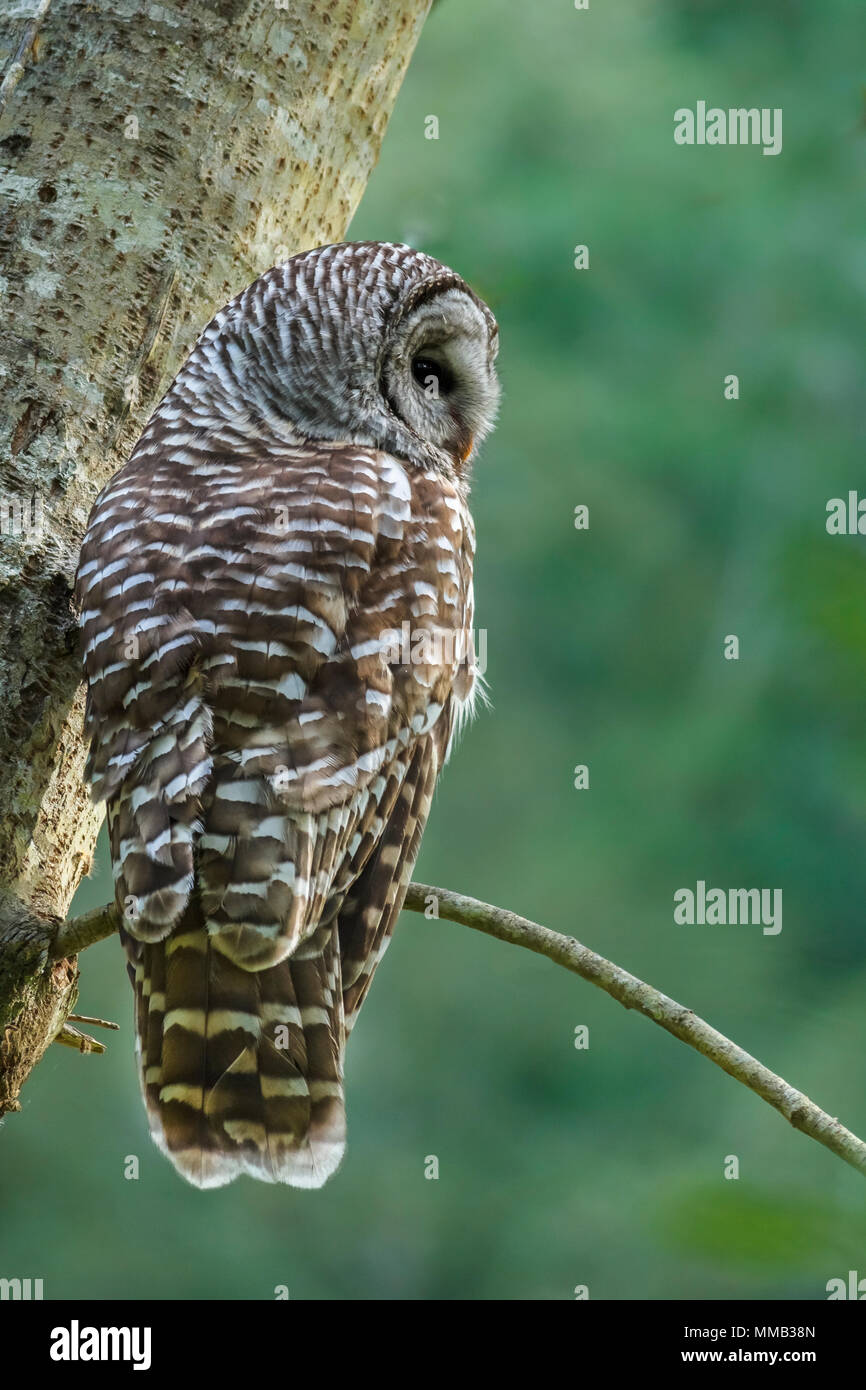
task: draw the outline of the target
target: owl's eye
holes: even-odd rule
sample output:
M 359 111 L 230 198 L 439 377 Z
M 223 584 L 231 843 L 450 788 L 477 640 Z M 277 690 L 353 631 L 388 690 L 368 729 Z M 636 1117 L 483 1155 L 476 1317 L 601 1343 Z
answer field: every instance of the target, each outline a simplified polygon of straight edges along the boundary
M 454 375 L 446 365 L 423 356 L 415 356 L 412 361 L 411 368 L 413 377 L 417 384 L 434 398 L 447 395 L 454 388 Z

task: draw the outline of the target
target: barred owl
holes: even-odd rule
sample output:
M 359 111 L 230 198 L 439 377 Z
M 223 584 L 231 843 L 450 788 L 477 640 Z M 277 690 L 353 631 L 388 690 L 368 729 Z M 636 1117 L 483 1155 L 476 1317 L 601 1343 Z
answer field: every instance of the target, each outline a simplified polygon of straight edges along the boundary
M 440 768 L 477 688 L 472 642 L 474 530 L 467 502 L 470 463 L 496 412 L 498 328 L 489 310 L 453 271 L 402 244 L 352 243 L 317 248 L 267 272 L 216 314 L 155 411 L 129 460 L 101 492 L 90 517 L 76 580 L 87 683 L 88 775 L 95 799 L 105 801 L 117 901 L 134 996 L 141 1085 L 153 1138 L 183 1176 L 199 1187 L 219 1187 L 244 1172 L 263 1180 L 317 1188 L 336 1169 L 345 1148 L 343 1064 L 347 1039 L 402 906 Z

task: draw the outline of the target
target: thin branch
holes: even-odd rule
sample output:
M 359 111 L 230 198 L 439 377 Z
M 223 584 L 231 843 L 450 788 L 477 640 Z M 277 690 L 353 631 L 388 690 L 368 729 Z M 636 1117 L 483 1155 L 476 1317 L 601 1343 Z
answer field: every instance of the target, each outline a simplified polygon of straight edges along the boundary
M 605 991 L 627 1008 L 634 1009 L 700 1053 L 766 1101 L 795 1128 L 816 1140 L 866 1176 L 866 1144 L 803 1094 L 688 1009 L 575 940 L 498 907 L 440 888 L 414 883 L 409 886 L 404 906 L 407 910 L 455 922 L 544 956 Z M 69 955 L 113 934 L 119 924 L 116 908 L 112 905 L 82 915 L 61 925 L 55 935 L 51 953 L 53 959 Z
M 67 1021 L 55 1037 L 53 1042 L 72 1047 L 83 1054 L 91 1053 L 103 1054 L 106 1050 L 105 1045 L 76 1028 Z
M 70 1013 L 67 1017 L 67 1022 L 78 1023 L 85 1023 L 91 1026 L 97 1026 L 109 1030 L 119 1030 L 119 1024 L 115 1022 L 102 1019 L 98 1017 L 75 1013 Z
M 511 912 L 447 890 L 414 883 L 409 888 L 404 906 L 409 910 L 422 913 L 435 902 L 439 916 L 542 955 L 602 989 L 625 1006 L 639 1012 L 719 1066 L 766 1101 L 800 1131 L 818 1141 L 857 1170 L 866 1175 L 866 1144 L 803 1094 L 688 1009 L 578 942 L 519 916 Z
M 111 904 L 95 909 L 61 923 L 54 936 L 49 953 L 52 960 L 73 956 L 87 947 L 114 934 L 118 930 L 119 920 L 116 905 Z

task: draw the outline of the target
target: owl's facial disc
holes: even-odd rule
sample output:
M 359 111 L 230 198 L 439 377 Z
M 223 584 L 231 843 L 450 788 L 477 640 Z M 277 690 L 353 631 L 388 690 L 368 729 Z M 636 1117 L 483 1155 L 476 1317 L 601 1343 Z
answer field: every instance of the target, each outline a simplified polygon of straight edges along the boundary
M 453 287 L 435 291 L 404 313 L 389 348 L 383 372 L 383 391 L 390 411 L 428 448 L 445 457 L 452 466 L 462 470 L 494 423 L 500 393 L 494 367 L 499 337 L 493 319 L 462 289 Z

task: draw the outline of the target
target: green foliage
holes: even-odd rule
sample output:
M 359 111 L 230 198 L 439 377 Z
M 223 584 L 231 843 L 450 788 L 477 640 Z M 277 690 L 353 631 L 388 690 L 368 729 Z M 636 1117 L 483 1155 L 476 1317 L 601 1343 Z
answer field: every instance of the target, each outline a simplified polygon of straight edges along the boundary
M 779 1197 L 771 1191 L 741 1190 L 742 1184 L 731 1181 L 722 1195 L 717 1181 L 688 1186 L 689 1179 L 660 1211 L 658 1225 L 662 1238 L 685 1254 L 699 1254 L 712 1263 L 731 1266 L 747 1275 L 763 1269 L 810 1271 L 819 1251 L 830 1269 L 839 1246 L 836 1205 L 802 1195 Z M 851 1259 L 862 1258 L 856 1241 L 850 1244 Z

